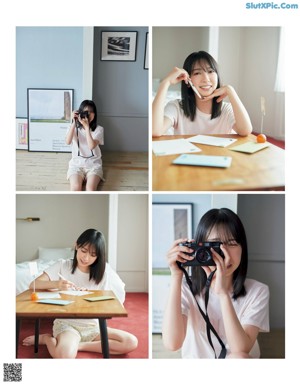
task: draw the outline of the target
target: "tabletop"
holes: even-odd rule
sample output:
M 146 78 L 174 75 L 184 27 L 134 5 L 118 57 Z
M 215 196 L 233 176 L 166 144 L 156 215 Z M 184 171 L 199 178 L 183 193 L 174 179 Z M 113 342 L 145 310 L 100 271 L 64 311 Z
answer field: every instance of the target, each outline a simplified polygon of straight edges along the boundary
M 67 305 L 54 305 L 38 303 L 37 301 L 32 301 L 31 296 L 32 290 L 27 290 L 16 297 L 16 317 L 33 318 L 49 318 L 53 317 L 64 318 L 101 318 L 124 317 L 128 315 L 126 310 L 116 297 L 112 291 L 92 291 L 92 293 L 80 296 L 68 295 L 60 293 L 61 299 L 66 300 L 75 301 Z M 92 302 L 86 300 L 83 298 L 97 297 L 99 296 L 113 296 L 115 299 L 104 300 Z
M 206 155 L 227 156 L 232 157 L 231 167 L 225 168 L 173 165 L 172 161 L 177 158 L 180 154 L 163 156 L 156 156 L 153 152 L 152 163 L 152 187 L 153 191 L 197 191 L 244 190 L 284 190 L 285 186 L 285 179 L 284 175 L 285 171 L 285 151 L 280 148 L 269 143 L 268 147 L 252 154 L 250 154 L 229 150 L 233 147 L 251 141 L 256 141 L 256 136 L 252 134 L 244 137 L 235 134 L 231 135 L 212 135 L 217 137 L 237 139 L 234 143 L 227 147 L 221 147 L 192 143 L 202 150 L 198 154 Z M 153 140 L 167 140 L 183 138 L 188 138 L 194 135 L 179 135 L 169 136 L 154 137 Z

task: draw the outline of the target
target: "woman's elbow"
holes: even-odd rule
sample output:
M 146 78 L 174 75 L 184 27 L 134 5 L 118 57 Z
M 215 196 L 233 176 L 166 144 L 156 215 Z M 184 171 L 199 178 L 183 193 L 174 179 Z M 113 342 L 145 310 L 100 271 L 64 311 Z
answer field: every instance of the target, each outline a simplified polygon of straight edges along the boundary
M 162 337 L 163 339 L 163 343 L 165 348 L 170 351 L 179 351 L 177 350 L 181 349 L 183 341 L 170 339 L 165 337 L 164 338 L 164 334 Z

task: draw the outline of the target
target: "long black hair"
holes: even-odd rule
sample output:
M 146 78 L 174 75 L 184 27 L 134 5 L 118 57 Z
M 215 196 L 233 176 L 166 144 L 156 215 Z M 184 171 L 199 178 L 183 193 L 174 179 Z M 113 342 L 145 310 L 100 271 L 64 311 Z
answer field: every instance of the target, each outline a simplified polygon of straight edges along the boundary
M 87 107 L 93 111 L 94 113 L 94 118 L 90 123 L 90 127 L 91 131 L 94 131 L 96 129 L 97 125 L 97 109 L 95 103 L 91 100 L 84 100 L 80 105 L 78 110 L 79 114 L 84 111 L 85 108 Z
M 215 229 L 227 239 L 221 240 L 223 242 L 234 239 L 241 247 L 242 252 L 240 264 L 233 274 L 233 292 L 232 297 L 235 299 L 246 294 L 244 283 L 246 278 L 248 261 L 248 252 L 246 235 L 244 227 L 238 215 L 228 208 L 223 208 L 219 209 L 212 209 L 203 215 L 196 230 L 195 239 L 195 243 L 207 241 L 212 230 Z M 200 294 L 205 286 L 207 278 L 206 274 L 200 266 L 192 267 L 192 273 L 191 278 L 193 285 L 194 294 Z
M 102 233 L 94 229 L 87 229 L 79 236 L 76 242 L 76 248 L 74 253 L 74 257 L 72 267 L 72 275 L 75 271 L 77 266 L 77 248 L 80 248 L 84 246 L 94 247 L 96 255 L 96 259 L 90 267 L 90 275 L 89 280 L 94 280 L 98 284 L 100 283 L 103 277 L 105 271 L 106 259 L 106 252 L 105 239 Z
M 207 64 L 217 74 L 218 80 L 217 84 L 217 88 L 221 88 L 221 82 L 217 63 L 211 55 L 205 51 L 198 51 L 190 54 L 185 60 L 183 67 L 188 73 L 190 76 L 196 64 L 197 64 L 203 67 L 203 63 Z M 192 88 L 188 86 L 185 82 L 181 82 L 181 97 L 182 99 L 180 104 L 182 109 L 185 115 L 192 121 L 194 121 L 196 113 L 196 97 Z M 217 103 L 217 97 L 213 98 L 212 105 L 212 109 L 211 120 L 221 115 L 222 101 Z

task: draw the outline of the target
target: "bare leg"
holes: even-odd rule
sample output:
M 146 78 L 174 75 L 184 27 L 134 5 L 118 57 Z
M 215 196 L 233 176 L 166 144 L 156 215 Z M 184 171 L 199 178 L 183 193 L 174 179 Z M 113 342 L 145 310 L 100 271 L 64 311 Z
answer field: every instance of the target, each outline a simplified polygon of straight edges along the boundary
M 39 337 L 39 344 L 46 345 L 50 355 L 54 358 L 76 358 L 78 350 L 78 346 L 80 339 L 79 335 L 70 331 L 66 331 L 61 333 L 55 338 L 49 334 L 41 334 Z M 23 340 L 23 345 L 29 346 L 34 344 L 34 336 L 29 336 Z
M 100 183 L 101 179 L 99 176 L 95 175 L 92 175 L 88 176 L 86 184 L 86 191 L 97 191 L 98 184 Z
M 138 344 L 137 338 L 133 335 L 127 332 L 117 329 L 107 328 L 108 332 L 109 348 L 110 353 L 115 355 L 128 353 L 136 349 Z M 79 351 L 86 351 L 93 352 L 102 353 L 102 348 L 100 340 L 100 335 L 98 335 L 93 341 L 89 342 L 80 342 L 78 348 Z
M 72 174 L 69 179 L 70 183 L 70 190 L 73 191 L 82 191 L 83 179 L 80 175 L 76 174 Z

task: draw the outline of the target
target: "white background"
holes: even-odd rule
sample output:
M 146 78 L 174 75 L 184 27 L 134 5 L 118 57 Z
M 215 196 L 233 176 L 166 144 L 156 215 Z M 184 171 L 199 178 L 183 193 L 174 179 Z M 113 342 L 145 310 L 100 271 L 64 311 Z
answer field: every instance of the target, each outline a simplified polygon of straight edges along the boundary
M 234 382 L 245 384 L 284 384 L 290 377 L 294 383 L 299 376 L 298 366 L 299 342 L 298 311 L 299 298 L 298 277 L 300 257 L 298 241 L 299 195 L 299 103 L 298 93 L 299 87 L 299 25 L 299 11 L 287 10 L 246 10 L 244 0 L 222 1 L 193 1 L 183 2 L 166 0 L 158 2 L 134 1 L 90 1 L 85 3 L 74 1 L 40 1 L 26 0 L 7 3 L 1 13 L 1 72 L 1 158 L 2 162 L 1 189 L 1 276 L 2 280 L 1 299 L 1 381 L 3 381 L 3 363 L 23 362 L 23 384 L 40 384 L 43 380 L 53 384 L 89 382 L 94 384 L 108 382 L 127 384 L 156 383 L 182 384 L 186 382 L 230 384 Z M 194 26 L 198 25 L 225 26 L 272 26 L 286 25 L 286 221 L 286 322 L 286 360 L 167 360 L 159 359 L 129 360 L 68 360 L 67 366 L 64 360 L 15 360 L 15 308 L 14 266 L 15 262 L 15 26 L 30 26 L 101 25 L 139 25 L 150 26 Z M 148 76 L 151 80 L 151 63 Z

